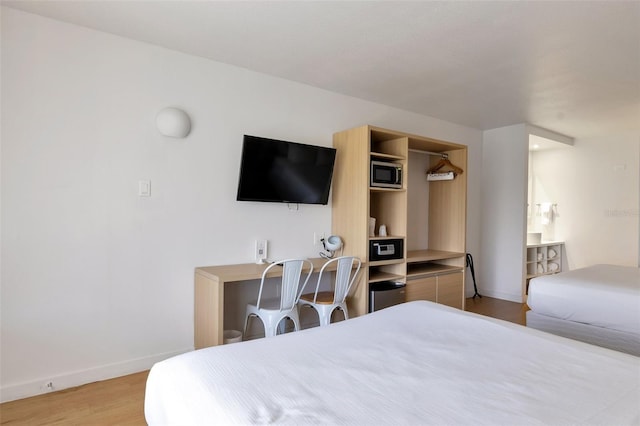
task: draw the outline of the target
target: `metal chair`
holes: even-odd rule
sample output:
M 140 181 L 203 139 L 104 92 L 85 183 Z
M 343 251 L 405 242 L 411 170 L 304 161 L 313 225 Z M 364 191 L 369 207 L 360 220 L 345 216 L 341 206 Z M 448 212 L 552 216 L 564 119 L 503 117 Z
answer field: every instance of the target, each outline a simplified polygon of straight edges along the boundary
M 330 324 L 333 311 L 339 309 L 343 311 L 345 319 L 349 319 L 346 298 L 351 288 L 355 281 L 361 266 L 361 259 L 351 256 L 342 256 L 330 260 L 325 263 L 321 269 L 319 274 L 315 292 L 301 295 L 299 299 L 298 305 L 300 309 L 306 306 L 314 308 L 318 313 L 320 326 L 325 326 Z M 335 280 L 333 284 L 333 291 L 320 291 L 320 286 L 323 274 L 326 268 L 337 261 L 337 268 L 335 274 Z M 354 264 L 358 265 L 354 270 Z
M 244 328 L 244 335 L 246 336 L 249 323 L 249 318 L 256 316 L 260 318 L 264 326 L 265 332 L 265 337 L 272 337 L 277 335 L 278 326 L 283 319 L 289 318 L 293 321 L 296 332 L 300 329 L 300 324 L 297 306 L 297 302 L 313 271 L 313 264 L 308 259 L 288 259 L 272 263 L 264 271 L 262 275 L 257 301 L 252 304 L 247 304 Z M 278 298 L 267 298 L 263 299 L 263 291 L 265 284 L 265 280 L 270 270 L 276 267 L 283 267 L 280 292 L 281 296 Z M 305 266 L 309 267 L 305 277 L 303 274 Z M 302 279 L 304 279 L 303 285 L 300 285 Z

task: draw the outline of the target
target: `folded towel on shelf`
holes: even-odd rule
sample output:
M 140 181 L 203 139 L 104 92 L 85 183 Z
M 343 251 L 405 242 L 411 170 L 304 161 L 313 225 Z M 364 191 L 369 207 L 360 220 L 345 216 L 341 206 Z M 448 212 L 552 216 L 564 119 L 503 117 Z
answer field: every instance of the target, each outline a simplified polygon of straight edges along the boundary
M 540 273 L 544 273 L 544 269 L 543 265 L 539 263 L 537 266 L 537 272 Z
M 556 257 L 557 256 L 557 252 L 553 249 L 549 249 L 548 252 L 548 258 L 551 259 Z
M 553 262 L 549 262 L 547 266 L 549 271 L 552 272 L 554 272 L 559 271 L 560 267 L 558 263 Z

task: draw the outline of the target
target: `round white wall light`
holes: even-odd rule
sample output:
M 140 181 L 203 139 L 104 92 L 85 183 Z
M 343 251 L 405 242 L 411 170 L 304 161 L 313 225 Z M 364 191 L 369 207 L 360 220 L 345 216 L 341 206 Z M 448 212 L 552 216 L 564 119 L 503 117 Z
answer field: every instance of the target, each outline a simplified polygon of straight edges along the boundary
M 168 107 L 161 110 L 156 117 L 156 124 L 159 132 L 163 135 L 175 138 L 184 138 L 189 134 L 191 127 L 191 122 L 189 116 L 183 111 L 177 108 Z
M 335 235 L 331 235 L 326 239 L 322 239 L 323 247 L 327 253 L 323 252 L 320 253 L 320 256 L 327 259 L 330 259 L 334 257 L 336 251 L 342 248 L 343 244 L 342 240 L 339 236 Z
M 340 237 L 336 235 L 331 235 L 325 240 L 324 244 L 326 249 L 330 251 L 335 251 L 339 250 L 342 246 L 342 241 Z

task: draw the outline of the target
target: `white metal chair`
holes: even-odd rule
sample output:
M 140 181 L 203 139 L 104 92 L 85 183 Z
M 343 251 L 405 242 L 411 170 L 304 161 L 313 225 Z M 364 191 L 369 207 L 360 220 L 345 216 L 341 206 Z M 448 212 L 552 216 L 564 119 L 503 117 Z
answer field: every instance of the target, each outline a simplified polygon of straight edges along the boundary
M 342 256 L 330 260 L 325 263 L 321 269 L 319 274 L 315 292 L 301 295 L 299 299 L 298 305 L 301 309 L 306 306 L 314 308 L 318 313 L 320 326 L 325 326 L 330 324 L 333 311 L 339 309 L 343 311 L 345 319 L 349 319 L 346 298 L 351 288 L 355 281 L 361 266 L 361 259 L 351 256 Z M 337 268 L 335 274 L 335 280 L 333 284 L 333 291 L 320 291 L 320 286 L 323 274 L 326 268 L 337 261 Z M 358 266 L 354 270 L 354 264 Z
M 249 323 L 249 318 L 256 316 L 260 318 L 264 326 L 265 332 L 265 337 L 272 337 L 276 335 L 278 326 L 283 319 L 289 318 L 293 321 L 296 332 L 300 329 L 300 324 L 297 306 L 297 302 L 313 271 L 313 265 L 311 261 L 304 259 L 288 259 L 272 263 L 264 271 L 262 275 L 258 297 L 256 303 L 251 304 L 247 304 L 244 329 L 244 335 L 246 336 Z M 265 280 L 270 270 L 276 267 L 282 267 L 282 279 L 280 285 L 280 297 L 276 298 L 267 298 L 263 299 L 263 291 L 265 284 Z M 308 268 L 308 272 L 303 272 L 306 265 Z M 302 278 L 305 281 L 300 286 Z

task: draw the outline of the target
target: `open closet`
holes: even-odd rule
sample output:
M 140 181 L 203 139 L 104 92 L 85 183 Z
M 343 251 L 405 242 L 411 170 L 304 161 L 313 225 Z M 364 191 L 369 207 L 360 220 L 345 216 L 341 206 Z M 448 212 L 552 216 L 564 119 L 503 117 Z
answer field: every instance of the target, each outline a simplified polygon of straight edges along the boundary
M 344 254 L 358 256 L 366 263 L 359 285 L 349 299 L 349 312 L 360 316 L 369 310 L 369 289 L 372 284 L 388 281 L 394 281 L 406 284 L 405 300 L 429 300 L 464 309 L 464 289 L 466 209 L 466 180 L 467 146 L 370 126 L 362 126 L 334 134 L 333 145 L 337 149 L 332 198 L 332 232 L 344 240 Z M 391 187 L 377 184 L 373 176 L 377 164 L 395 165 L 402 175 L 401 182 Z M 389 247 L 394 254 L 386 258 L 380 247 Z

